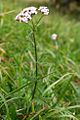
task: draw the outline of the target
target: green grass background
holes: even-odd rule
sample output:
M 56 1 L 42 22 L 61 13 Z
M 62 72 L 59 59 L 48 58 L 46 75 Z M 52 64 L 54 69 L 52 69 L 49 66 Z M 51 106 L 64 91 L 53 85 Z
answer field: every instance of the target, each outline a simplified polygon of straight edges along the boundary
M 68 14 L 63 15 L 58 13 L 54 8 L 50 8 L 50 5 L 46 3 L 29 3 L 25 1 L 20 1 L 14 0 L 16 1 L 8 0 L 1 0 L 0 3 L 0 120 L 56 120 L 80 120 L 80 23 L 78 19 L 78 16 L 75 16 Z M 31 38 L 31 32 L 29 26 L 26 24 L 22 24 L 15 21 L 15 17 L 24 7 L 32 5 L 38 6 L 43 4 L 49 6 L 50 10 L 50 14 L 41 21 L 41 23 L 37 29 L 36 36 L 37 47 L 38 57 L 38 83 L 36 91 L 35 98 L 32 102 L 31 97 L 33 89 L 35 78 L 35 68 L 34 49 L 33 44 Z M 58 35 L 58 39 L 55 41 L 51 41 L 51 36 L 54 32 Z M 29 111 L 28 109 L 31 104 L 31 108 Z M 5 13 L 9 11 L 11 11 L 11 13 Z

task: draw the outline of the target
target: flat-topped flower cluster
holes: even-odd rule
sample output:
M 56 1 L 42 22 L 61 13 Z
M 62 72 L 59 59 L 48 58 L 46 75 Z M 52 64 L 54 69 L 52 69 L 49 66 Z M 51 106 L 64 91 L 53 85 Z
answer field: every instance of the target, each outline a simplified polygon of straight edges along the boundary
M 35 15 L 39 13 L 39 12 L 43 14 L 44 15 L 48 15 L 49 14 L 49 10 L 48 7 L 44 6 L 40 6 L 39 8 L 34 7 L 33 5 L 32 7 L 28 7 L 24 9 L 16 16 L 15 20 L 22 22 L 27 23 L 32 19 L 33 15 Z

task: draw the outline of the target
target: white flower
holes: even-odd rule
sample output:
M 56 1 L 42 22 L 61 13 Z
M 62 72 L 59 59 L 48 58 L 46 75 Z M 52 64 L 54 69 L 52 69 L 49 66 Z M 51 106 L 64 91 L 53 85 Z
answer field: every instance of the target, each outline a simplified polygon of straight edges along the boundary
M 45 15 L 48 15 L 49 13 L 49 9 L 47 7 L 43 6 L 39 7 L 38 11 L 37 8 L 33 6 L 32 7 L 28 7 L 24 9 L 16 16 L 15 20 L 22 22 L 27 23 L 32 19 L 32 15 L 36 15 L 38 12 L 39 11 Z
M 16 16 L 15 20 L 18 21 L 26 23 L 28 23 L 28 21 L 30 21 L 32 19 L 30 15 L 27 13 L 24 14 L 22 11 Z
M 54 34 L 51 35 L 51 39 L 53 40 L 57 40 L 58 35 L 54 33 Z
M 49 10 L 48 7 L 44 6 L 40 6 L 38 10 L 45 15 L 48 15 L 49 14 Z
M 32 6 L 33 7 L 28 7 L 24 9 L 16 16 L 15 20 L 22 22 L 28 23 L 32 18 L 32 15 L 34 15 L 38 13 L 37 10 L 37 8 Z
M 37 10 L 37 8 L 33 6 L 32 7 L 28 7 L 22 10 L 24 11 L 22 11 L 25 15 L 27 13 L 31 15 L 34 15 L 38 13 Z
M 23 12 L 22 10 L 22 15 L 28 19 L 29 20 L 33 19 L 32 18 L 30 14 L 26 12 L 27 13 L 23 13 Z

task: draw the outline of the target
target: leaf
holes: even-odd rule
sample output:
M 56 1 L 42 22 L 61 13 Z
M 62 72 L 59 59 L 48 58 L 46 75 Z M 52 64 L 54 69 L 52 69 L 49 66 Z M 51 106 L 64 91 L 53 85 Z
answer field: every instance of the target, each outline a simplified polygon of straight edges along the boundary
M 50 85 L 43 93 L 44 96 L 50 89 L 55 87 L 56 85 L 64 80 L 64 78 L 70 75 L 75 74 L 73 73 L 67 73 L 64 75 L 58 80 Z

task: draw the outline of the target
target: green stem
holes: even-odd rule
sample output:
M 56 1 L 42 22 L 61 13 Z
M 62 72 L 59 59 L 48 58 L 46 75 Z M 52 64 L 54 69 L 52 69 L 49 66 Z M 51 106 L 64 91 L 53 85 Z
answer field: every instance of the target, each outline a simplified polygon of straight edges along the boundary
M 32 20 L 33 30 L 33 36 L 34 44 L 35 52 L 35 56 L 36 68 L 36 74 L 35 72 L 36 75 L 36 79 L 34 87 L 32 96 L 32 100 L 33 100 L 35 95 L 37 84 L 37 72 L 38 74 L 37 67 L 37 48 L 35 36 L 35 27 L 33 22 Z
M 35 26 L 37 27 L 41 20 L 44 16 L 45 15 L 42 15 L 37 22 Z

